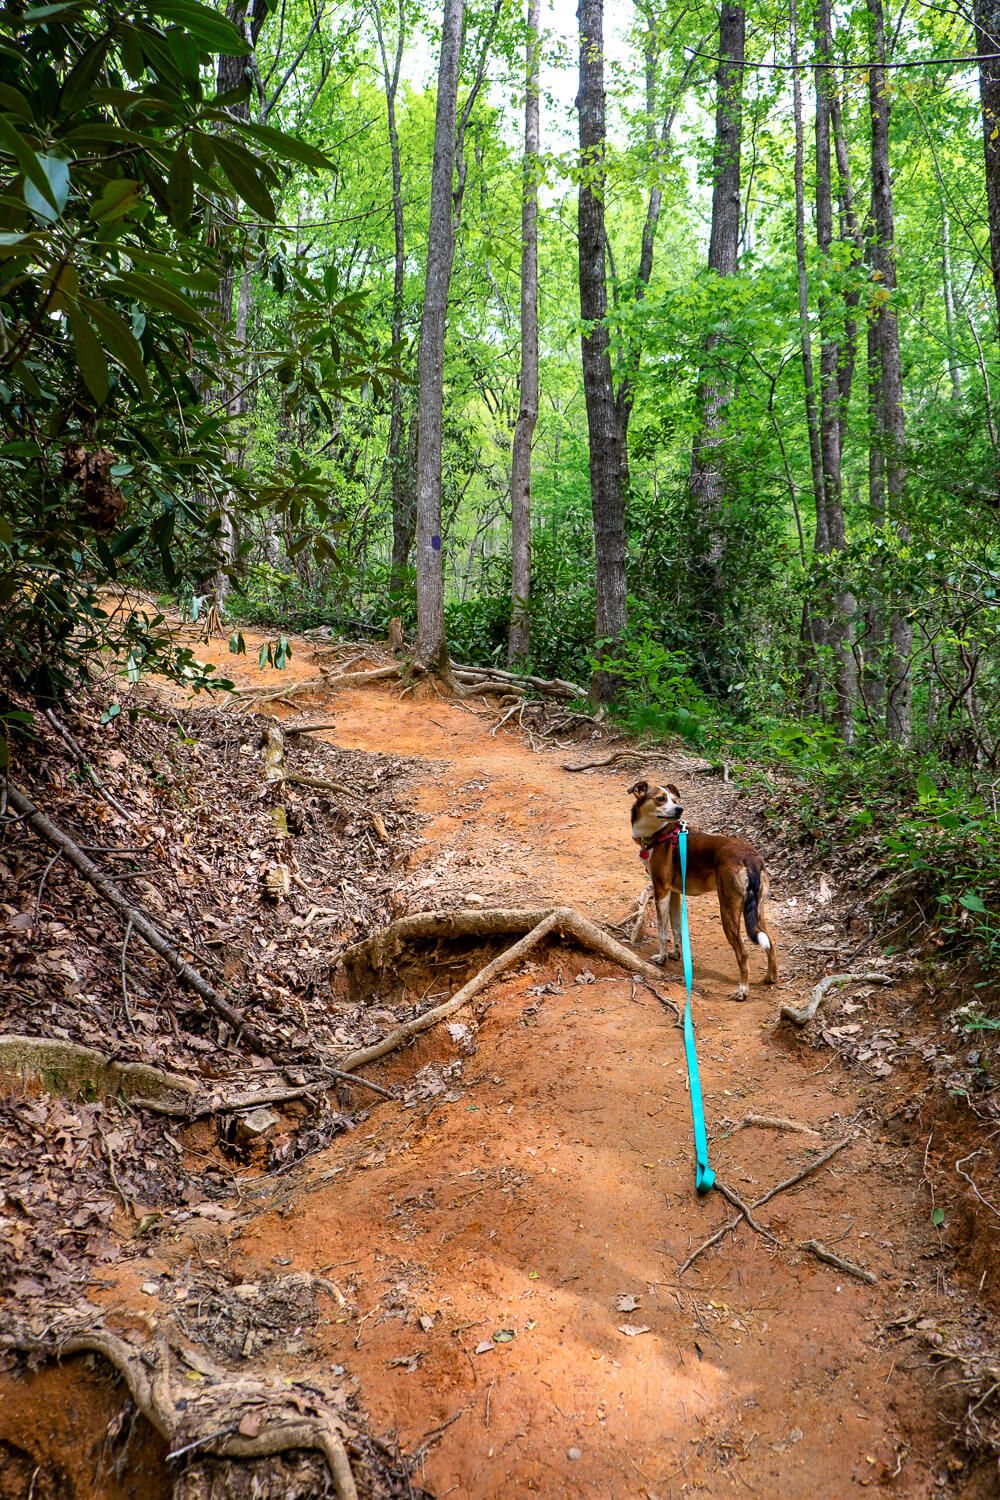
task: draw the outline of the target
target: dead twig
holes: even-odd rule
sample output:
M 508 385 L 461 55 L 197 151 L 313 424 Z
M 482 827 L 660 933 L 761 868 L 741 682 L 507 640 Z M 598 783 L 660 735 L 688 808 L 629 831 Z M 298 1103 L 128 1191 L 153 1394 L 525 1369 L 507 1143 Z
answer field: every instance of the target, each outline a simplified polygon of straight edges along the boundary
M 781 1193 L 797 1185 L 828 1162 L 835 1155 L 851 1143 L 854 1137 L 846 1137 L 833 1145 L 791 1177 L 780 1182 L 749 1206 L 751 1211 L 757 1210 Z M 682 1274 L 706 1251 L 739 1226 L 745 1216 L 745 1205 L 736 1217 L 724 1224 L 690 1254 L 678 1269 L 678 1275 Z
M 801 1243 L 799 1248 L 812 1254 L 821 1261 L 834 1267 L 868 1284 L 873 1285 L 877 1283 L 877 1276 L 870 1271 L 832 1252 L 818 1241 L 811 1239 Z
M 136 822 L 136 815 L 123 806 L 108 790 L 94 770 L 82 748 L 73 738 L 51 709 L 44 709 L 43 713 L 46 720 L 59 736 L 70 753 L 78 762 L 87 778 L 103 800 L 129 822 Z
M 814 1018 L 821 1004 L 831 990 L 848 984 L 863 983 L 876 983 L 885 985 L 893 983 L 892 977 L 880 972 L 863 972 L 839 973 L 826 976 L 812 990 L 807 1004 L 799 1010 L 786 1002 L 781 1006 L 780 1017 L 791 1021 L 798 1026 L 803 1026 Z
M 99 869 L 69 836 L 33 805 L 29 799 L 12 784 L 8 784 L 8 800 L 18 813 L 24 813 L 27 824 L 52 847 L 60 851 L 77 872 L 93 887 L 104 900 L 132 925 L 136 934 L 165 961 L 174 974 L 229 1023 L 237 1035 L 241 1034 L 259 1055 L 268 1055 L 268 1043 L 250 1024 L 244 1015 L 229 1003 L 204 977 L 182 958 L 176 947 L 157 929 L 142 910 L 134 905 L 112 880 Z

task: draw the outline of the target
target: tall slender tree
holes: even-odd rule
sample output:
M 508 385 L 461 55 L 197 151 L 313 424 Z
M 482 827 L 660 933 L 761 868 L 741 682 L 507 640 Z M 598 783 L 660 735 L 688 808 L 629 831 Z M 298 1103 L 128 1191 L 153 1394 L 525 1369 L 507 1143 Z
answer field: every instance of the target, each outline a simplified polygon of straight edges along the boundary
M 1000 334 L 1000 55 L 1000 13 L 1000 0 L 974 0 L 975 39 L 979 65 L 979 75 L 991 265 L 993 273 L 993 287 L 998 317 L 996 333 Z
M 428 251 L 418 362 L 418 432 L 416 469 L 417 533 L 416 573 L 418 626 L 415 660 L 421 667 L 448 670 L 448 657 L 444 620 L 444 581 L 442 564 L 441 487 L 444 342 L 455 238 L 452 214 L 456 148 L 457 93 L 462 44 L 464 0 L 444 0 L 431 182 Z
M 391 332 L 392 343 L 398 349 L 403 340 L 405 255 L 405 235 L 401 161 L 396 106 L 407 28 L 406 0 L 399 0 L 395 49 L 390 60 L 380 0 L 372 0 L 372 11 L 384 81 L 391 171 L 394 251 Z M 392 525 L 392 543 L 390 573 L 390 591 L 395 597 L 401 591 L 415 526 L 413 483 L 406 442 L 403 383 L 399 376 L 393 375 L 390 386 L 390 416 L 387 459 L 390 481 Z
M 844 412 L 839 378 L 843 363 L 841 335 L 842 316 L 829 294 L 822 290 L 819 299 L 821 337 L 819 439 L 822 475 L 823 528 L 817 511 L 816 551 L 843 552 L 847 544 L 842 491 L 842 447 Z M 816 230 L 823 282 L 832 264 L 834 219 L 832 181 L 831 138 L 836 80 L 833 71 L 831 0 L 818 0 L 816 13 L 815 128 L 816 186 Z M 857 674 L 852 635 L 856 602 L 843 580 L 836 590 L 834 618 L 827 622 L 826 635 L 835 656 L 836 724 L 846 743 L 853 742 Z
M 540 0 L 528 0 L 526 22 L 525 128 L 522 188 L 522 246 L 520 303 L 521 360 L 519 386 L 519 407 L 513 442 L 511 474 L 512 603 L 508 656 L 511 664 L 528 658 L 530 642 L 531 546 L 531 448 L 538 412 L 538 177 L 540 141 L 539 34 Z
M 886 45 L 882 0 L 867 0 L 875 63 L 869 72 L 869 96 L 871 115 L 872 241 L 873 279 L 876 283 L 872 316 L 877 354 L 878 392 L 876 441 L 884 456 L 887 516 L 902 541 L 909 540 L 904 511 L 907 476 L 905 462 L 905 423 L 898 319 L 893 294 L 897 287 L 894 213 L 889 148 L 890 101 L 885 73 Z M 911 676 L 912 630 L 904 604 L 896 604 L 889 617 L 890 657 L 886 696 L 886 729 L 891 738 L 904 744 L 909 740 L 911 725 Z
M 580 152 L 580 181 L 578 203 L 579 286 L 582 323 L 582 362 L 589 437 L 590 483 L 595 548 L 596 632 L 598 657 L 612 650 L 626 628 L 626 552 L 621 435 L 615 400 L 607 318 L 606 237 L 604 203 L 606 180 L 603 0 L 580 0 L 578 11 L 579 33 L 579 90 L 577 98 Z M 594 683 L 595 696 L 602 702 L 614 696 L 615 682 L 609 673 L 597 672 Z
M 693 576 L 705 645 L 705 669 L 710 677 L 721 681 L 722 668 L 724 521 L 725 485 L 723 459 L 726 411 L 731 395 L 730 385 L 717 368 L 716 355 L 723 336 L 715 331 L 705 339 L 706 368 L 699 385 L 699 426 L 694 439 L 689 487 L 695 524 Z M 741 221 L 741 172 L 743 65 L 745 61 L 745 14 L 743 5 L 724 0 L 720 12 L 718 51 L 721 60 L 716 71 L 716 109 L 712 208 L 708 268 L 720 277 L 734 276 L 738 268 Z

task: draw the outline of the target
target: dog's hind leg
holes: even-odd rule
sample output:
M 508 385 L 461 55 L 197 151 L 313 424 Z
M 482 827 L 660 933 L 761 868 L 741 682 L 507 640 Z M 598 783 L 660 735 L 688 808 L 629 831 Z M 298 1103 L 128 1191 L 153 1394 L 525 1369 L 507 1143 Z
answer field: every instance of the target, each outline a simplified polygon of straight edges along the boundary
M 735 954 L 739 970 L 739 985 L 732 998 L 743 1001 L 747 998 L 749 982 L 749 968 L 746 949 L 740 930 L 740 921 L 742 901 L 742 889 L 731 892 L 720 889 L 719 894 L 722 925 L 726 937 Z
M 764 983 L 769 984 L 774 984 L 778 982 L 779 976 L 778 964 L 774 939 L 766 923 L 765 915 L 766 909 L 765 901 L 761 898 L 758 914 L 758 926 L 768 939 L 769 946 L 767 950 L 767 968 Z M 766 885 L 764 891 L 766 895 Z

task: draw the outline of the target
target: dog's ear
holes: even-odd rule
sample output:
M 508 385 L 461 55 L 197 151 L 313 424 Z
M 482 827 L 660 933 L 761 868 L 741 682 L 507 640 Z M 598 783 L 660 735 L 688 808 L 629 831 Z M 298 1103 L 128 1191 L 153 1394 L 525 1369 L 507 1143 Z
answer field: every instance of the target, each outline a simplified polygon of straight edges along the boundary
M 644 797 L 648 789 L 648 782 L 644 780 L 639 780 L 632 785 L 628 790 L 628 794 L 636 798 Z
M 672 783 L 668 783 L 666 789 L 671 795 L 675 802 L 680 803 L 681 799 L 681 795 L 677 786 Z

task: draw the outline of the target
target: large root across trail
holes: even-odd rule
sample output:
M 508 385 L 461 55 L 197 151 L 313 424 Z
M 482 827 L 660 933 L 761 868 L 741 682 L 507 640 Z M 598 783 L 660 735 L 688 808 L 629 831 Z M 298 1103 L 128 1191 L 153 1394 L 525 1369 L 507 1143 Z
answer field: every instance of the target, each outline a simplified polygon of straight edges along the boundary
M 376 970 L 387 968 L 399 955 L 406 944 L 416 939 L 474 937 L 523 932 L 527 934 L 496 957 L 445 1002 L 400 1025 L 371 1046 L 353 1052 L 339 1062 L 345 1074 L 385 1055 L 456 1012 L 495 978 L 522 960 L 549 935 L 572 938 L 581 946 L 642 977 L 652 987 L 663 980 L 659 970 L 639 958 L 571 907 L 557 907 L 547 910 L 498 909 L 419 913 L 405 917 L 341 954 L 340 961 L 349 971 L 363 964 Z M 653 992 L 679 1018 L 678 1006 L 657 989 Z

